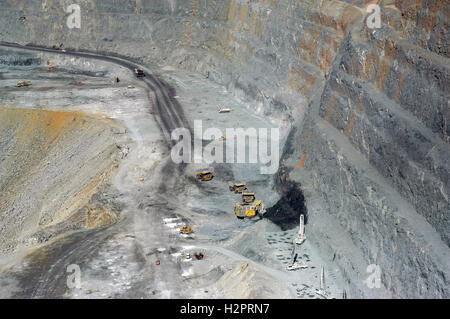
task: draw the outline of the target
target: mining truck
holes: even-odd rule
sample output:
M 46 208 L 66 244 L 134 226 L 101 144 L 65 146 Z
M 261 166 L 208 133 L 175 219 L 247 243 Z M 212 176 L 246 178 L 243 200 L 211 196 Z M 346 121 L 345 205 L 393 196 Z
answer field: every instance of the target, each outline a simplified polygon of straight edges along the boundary
M 243 203 L 248 204 L 253 203 L 255 201 L 256 197 L 255 198 L 255 193 L 251 193 L 247 192 L 246 193 L 242 193 L 242 199 Z
M 17 83 L 16 87 L 17 86 L 18 87 L 26 87 L 31 85 L 31 83 L 27 81 L 25 81 L 21 82 Z
M 143 70 L 136 68 L 134 71 L 136 76 L 139 78 L 141 77 L 145 77 L 145 74 Z
M 202 181 L 208 181 L 212 180 L 214 176 L 212 172 L 208 170 L 203 170 L 205 171 L 201 171 L 197 172 L 197 179 L 201 180 Z
M 193 233 L 193 229 L 190 227 L 187 226 L 185 227 L 180 228 L 180 233 L 183 234 L 187 234 L 185 235 Z
M 235 214 L 237 218 L 241 219 L 248 218 L 252 218 L 258 215 L 262 218 L 266 213 L 264 203 L 260 200 L 256 200 L 254 193 L 242 193 L 242 203 L 236 203 L 234 209 Z
M 229 190 L 232 192 L 235 192 L 236 194 L 240 194 L 245 190 L 247 189 L 246 185 L 243 183 L 236 183 L 229 186 Z

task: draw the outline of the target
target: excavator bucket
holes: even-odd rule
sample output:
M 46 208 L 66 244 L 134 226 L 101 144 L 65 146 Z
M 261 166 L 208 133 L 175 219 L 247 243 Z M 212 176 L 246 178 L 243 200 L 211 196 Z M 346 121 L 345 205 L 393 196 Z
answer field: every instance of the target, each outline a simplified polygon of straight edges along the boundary
M 259 215 L 263 216 L 268 212 L 265 210 L 265 206 L 264 203 L 260 200 L 258 200 L 253 203 L 253 204 L 256 208 L 257 211 Z

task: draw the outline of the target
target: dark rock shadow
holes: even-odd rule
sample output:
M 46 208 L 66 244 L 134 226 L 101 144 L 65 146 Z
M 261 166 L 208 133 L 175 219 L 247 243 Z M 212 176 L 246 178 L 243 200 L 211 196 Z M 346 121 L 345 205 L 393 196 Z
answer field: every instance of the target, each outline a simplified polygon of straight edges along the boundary
M 281 228 L 282 231 L 290 230 L 299 226 L 299 218 L 302 213 L 305 217 L 305 225 L 308 221 L 307 209 L 305 203 L 305 199 L 302 191 L 299 185 L 290 181 L 289 186 L 285 186 L 286 190 L 283 191 L 281 199 L 273 206 L 267 209 L 267 213 L 265 217 Z

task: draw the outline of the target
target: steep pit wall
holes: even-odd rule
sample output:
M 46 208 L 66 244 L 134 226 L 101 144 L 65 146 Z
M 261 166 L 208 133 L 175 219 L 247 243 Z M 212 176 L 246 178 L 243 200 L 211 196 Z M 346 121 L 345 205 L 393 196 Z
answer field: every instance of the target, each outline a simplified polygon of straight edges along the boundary
M 242 99 L 256 112 L 271 119 L 290 132 L 284 152 L 279 181 L 295 181 L 303 190 L 308 211 L 308 238 L 341 267 L 350 287 L 349 296 L 448 297 L 449 265 L 448 179 L 449 163 L 448 21 L 450 1 L 425 0 L 403 1 L 388 0 L 378 1 L 382 7 L 382 29 L 369 30 L 364 22 L 366 1 L 264 0 L 196 0 L 78 1 L 82 9 L 82 30 L 68 29 L 64 12 L 70 1 L 17 2 L 12 0 L 1 3 L 0 20 L 9 27 L 0 29 L 0 40 L 49 46 L 64 43 L 64 47 L 125 55 L 148 63 L 196 71 L 224 85 Z M 369 274 L 365 271 L 370 264 L 380 265 L 382 287 L 370 290 L 365 281 Z
M 353 294 L 369 296 L 417 297 L 443 297 L 449 295 L 449 204 L 448 200 L 449 186 L 449 111 L 448 104 L 449 94 L 448 31 L 449 1 L 415 1 L 408 6 L 402 1 L 386 1 L 382 19 L 387 23 L 377 30 L 370 30 L 363 24 L 357 24 L 346 35 L 334 60 L 321 95 L 310 100 L 309 113 L 300 129 L 292 132 L 294 149 L 286 149 L 285 165 L 290 168 L 289 177 L 302 184 L 308 204 L 313 239 L 341 265 L 354 289 Z M 370 290 L 364 281 L 370 276 L 366 268 L 371 264 L 380 266 L 383 288 Z M 299 169 L 299 159 L 304 157 L 304 167 Z

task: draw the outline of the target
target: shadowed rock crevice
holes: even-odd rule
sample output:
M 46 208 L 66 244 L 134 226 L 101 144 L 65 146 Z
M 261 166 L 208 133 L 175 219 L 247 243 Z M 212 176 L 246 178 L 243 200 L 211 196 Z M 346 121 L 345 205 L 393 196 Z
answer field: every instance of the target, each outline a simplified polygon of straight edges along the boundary
M 305 225 L 308 221 L 308 217 L 305 199 L 303 193 L 299 184 L 293 182 L 289 182 L 282 185 L 281 199 L 273 206 L 267 209 L 267 214 L 264 216 L 282 229 L 283 231 L 292 229 L 293 228 L 298 228 L 300 215 L 303 214 L 305 217 Z

